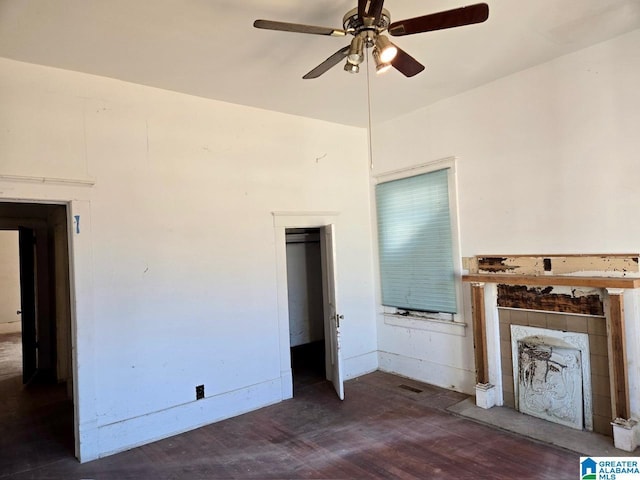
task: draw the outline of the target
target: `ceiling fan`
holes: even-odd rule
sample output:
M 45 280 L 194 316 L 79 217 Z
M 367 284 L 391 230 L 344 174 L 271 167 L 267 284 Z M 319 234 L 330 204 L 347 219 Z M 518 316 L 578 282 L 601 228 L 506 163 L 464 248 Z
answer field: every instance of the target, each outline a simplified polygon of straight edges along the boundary
M 341 29 L 258 19 L 254 23 L 254 27 L 262 29 L 331 36 L 345 36 L 349 34 L 354 36 L 349 46 L 343 47 L 305 75 L 303 79 L 317 78 L 346 58 L 344 70 L 353 73 L 359 73 L 359 65 L 364 61 L 364 48 L 373 48 L 372 55 L 376 64 L 376 73 L 382 73 L 393 67 L 407 77 L 411 77 L 423 71 L 425 67 L 414 58 L 392 43 L 382 32 L 388 31 L 391 36 L 403 36 L 484 22 L 488 18 L 489 8 L 486 3 L 481 3 L 395 22 L 391 23 L 389 11 L 383 8 L 384 0 L 358 0 L 358 7 L 347 12 L 343 19 L 343 28 Z

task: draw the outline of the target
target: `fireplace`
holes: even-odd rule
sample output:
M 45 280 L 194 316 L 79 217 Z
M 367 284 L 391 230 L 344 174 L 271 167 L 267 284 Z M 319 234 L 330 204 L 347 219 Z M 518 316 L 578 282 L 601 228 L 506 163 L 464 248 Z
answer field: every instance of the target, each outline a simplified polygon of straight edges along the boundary
M 471 284 L 471 301 L 476 377 L 476 404 L 484 409 L 504 405 L 528 414 L 571 427 L 612 435 L 615 447 L 632 452 L 640 443 L 640 254 L 618 254 L 614 255 L 488 256 L 466 258 L 468 272 L 462 280 Z

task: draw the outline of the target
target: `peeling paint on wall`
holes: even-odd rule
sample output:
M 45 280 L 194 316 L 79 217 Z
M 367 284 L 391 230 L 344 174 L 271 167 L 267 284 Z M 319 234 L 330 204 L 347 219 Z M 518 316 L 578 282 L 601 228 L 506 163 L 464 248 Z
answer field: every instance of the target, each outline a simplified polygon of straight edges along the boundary
M 553 268 L 554 274 L 569 274 L 579 272 L 605 272 L 621 274 L 639 274 L 638 255 L 626 257 L 601 256 L 587 257 L 565 257 L 554 262 Z
M 579 289 L 567 287 L 536 287 L 505 285 L 498 285 L 498 307 L 504 307 L 557 312 L 587 315 L 604 316 L 603 300 L 598 289 Z
M 517 266 L 507 264 L 508 260 L 510 260 L 505 257 L 487 257 L 479 259 L 479 266 L 483 272 L 500 272 L 502 273 L 507 272 L 510 270 L 514 270 Z
M 493 256 L 476 256 L 477 263 L 469 262 L 471 273 L 495 273 L 529 275 L 569 275 L 594 276 L 640 277 L 639 254 L 595 254 L 593 255 L 549 255 L 541 256 L 533 255 Z M 477 270 L 472 269 L 477 265 Z

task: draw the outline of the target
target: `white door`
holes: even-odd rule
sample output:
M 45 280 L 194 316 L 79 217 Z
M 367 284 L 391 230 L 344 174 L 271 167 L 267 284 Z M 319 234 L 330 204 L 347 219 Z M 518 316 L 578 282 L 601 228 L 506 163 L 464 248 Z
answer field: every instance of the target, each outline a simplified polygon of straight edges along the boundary
M 325 324 L 329 327 L 326 337 L 329 354 L 327 357 L 327 377 L 333 384 L 337 394 L 342 401 L 344 398 L 344 392 L 340 338 L 340 323 L 343 318 L 339 313 L 336 302 L 336 280 L 334 241 L 335 237 L 334 230 L 334 225 L 328 225 L 323 227 L 321 236 L 323 261 L 323 284 Z

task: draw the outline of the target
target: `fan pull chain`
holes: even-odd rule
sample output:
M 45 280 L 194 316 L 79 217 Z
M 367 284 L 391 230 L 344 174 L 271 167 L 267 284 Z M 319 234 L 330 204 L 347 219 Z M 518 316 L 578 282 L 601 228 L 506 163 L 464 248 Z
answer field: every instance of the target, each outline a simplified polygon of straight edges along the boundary
M 367 87 L 367 94 L 368 116 L 368 144 L 370 164 L 370 170 L 373 170 L 373 163 L 372 140 L 372 132 L 371 109 L 371 101 L 370 74 L 369 55 L 366 55 Z

